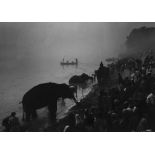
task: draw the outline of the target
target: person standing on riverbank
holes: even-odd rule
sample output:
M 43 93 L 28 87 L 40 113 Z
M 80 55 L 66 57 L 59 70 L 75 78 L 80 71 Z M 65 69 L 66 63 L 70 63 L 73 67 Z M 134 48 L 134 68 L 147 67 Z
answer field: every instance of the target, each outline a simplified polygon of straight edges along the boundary
M 5 128 L 6 131 L 11 132 L 19 132 L 20 130 L 20 125 L 18 117 L 16 117 L 16 113 L 14 112 L 12 112 L 10 116 L 6 117 L 3 121 L 2 124 Z

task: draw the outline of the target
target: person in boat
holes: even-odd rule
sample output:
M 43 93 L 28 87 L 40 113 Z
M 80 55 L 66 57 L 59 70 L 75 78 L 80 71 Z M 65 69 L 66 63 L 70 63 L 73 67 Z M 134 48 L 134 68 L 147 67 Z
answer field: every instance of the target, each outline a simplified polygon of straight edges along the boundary
M 76 57 L 75 62 L 77 65 L 78 63 L 78 59 Z

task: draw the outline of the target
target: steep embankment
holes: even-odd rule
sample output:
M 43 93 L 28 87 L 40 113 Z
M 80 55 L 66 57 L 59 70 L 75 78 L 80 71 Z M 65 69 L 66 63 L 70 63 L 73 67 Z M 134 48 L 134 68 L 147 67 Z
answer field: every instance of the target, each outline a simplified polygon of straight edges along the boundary
M 117 84 L 117 73 L 113 73 L 115 74 L 112 74 L 110 78 L 105 81 L 103 86 L 101 87 L 100 85 L 96 84 L 92 87 L 91 91 L 84 97 L 86 98 L 84 98 L 80 101 L 78 105 L 76 105 L 69 110 L 65 117 L 59 120 L 57 128 L 57 131 L 63 131 L 63 130 L 65 126 L 69 122 L 68 117 L 70 113 L 75 113 L 73 114 L 80 113 L 80 111 L 86 108 L 87 109 L 94 107 L 96 107 L 98 104 L 98 99 L 100 92 L 100 91 L 104 86 L 104 89 L 108 89 L 112 87 L 115 87 Z M 47 130 L 50 131 L 51 131 L 51 129 Z

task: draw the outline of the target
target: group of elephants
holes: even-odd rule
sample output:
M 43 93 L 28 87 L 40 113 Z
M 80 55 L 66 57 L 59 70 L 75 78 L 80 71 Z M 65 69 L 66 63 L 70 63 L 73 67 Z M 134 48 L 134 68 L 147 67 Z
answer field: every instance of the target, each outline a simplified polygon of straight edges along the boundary
M 77 94 L 77 86 L 85 83 L 92 78 L 86 74 L 82 74 L 81 76 L 73 76 L 69 81 L 69 85 L 65 84 L 50 83 L 46 83 L 40 84 L 34 87 L 24 94 L 22 101 L 19 103 L 22 103 L 23 107 L 23 120 L 29 121 L 30 120 L 36 117 L 37 117 L 37 115 L 36 110 L 44 107 L 47 106 L 49 110 L 50 114 L 50 118 L 53 122 L 54 121 L 56 120 L 57 104 L 57 100 L 60 98 L 64 99 L 67 98 L 74 100 L 75 103 L 77 103 L 77 98 L 76 100 Z M 76 93 L 76 98 L 75 96 Z

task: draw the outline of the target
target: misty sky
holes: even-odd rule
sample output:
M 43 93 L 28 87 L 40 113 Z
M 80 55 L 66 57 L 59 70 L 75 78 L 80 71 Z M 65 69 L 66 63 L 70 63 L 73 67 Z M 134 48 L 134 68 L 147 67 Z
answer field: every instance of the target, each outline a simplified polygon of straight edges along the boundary
M 45 65 L 49 62 L 50 63 L 55 62 L 59 62 L 65 55 L 65 58 L 72 58 L 77 57 L 80 61 L 97 63 L 100 61 L 112 56 L 117 56 L 119 53 L 124 51 L 123 45 L 127 36 L 133 28 L 144 26 L 148 27 L 153 26 L 155 27 L 155 23 L 0 23 L 0 69 L 2 65 L 3 66 L 10 68 L 23 66 L 28 67 L 33 66 L 37 67 Z

